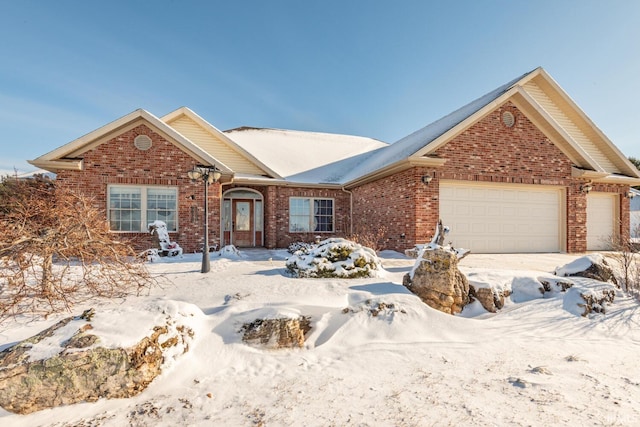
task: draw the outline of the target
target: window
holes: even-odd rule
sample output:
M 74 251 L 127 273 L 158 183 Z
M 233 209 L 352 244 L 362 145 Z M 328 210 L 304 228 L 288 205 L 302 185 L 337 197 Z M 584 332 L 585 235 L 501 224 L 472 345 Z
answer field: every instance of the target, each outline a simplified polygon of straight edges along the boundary
M 137 232 L 146 231 L 148 223 L 158 220 L 165 222 L 169 231 L 177 231 L 177 188 L 155 187 L 115 186 L 109 186 L 108 193 L 108 217 L 111 231 Z
M 289 227 L 289 232 L 334 232 L 333 203 L 333 199 L 290 198 Z

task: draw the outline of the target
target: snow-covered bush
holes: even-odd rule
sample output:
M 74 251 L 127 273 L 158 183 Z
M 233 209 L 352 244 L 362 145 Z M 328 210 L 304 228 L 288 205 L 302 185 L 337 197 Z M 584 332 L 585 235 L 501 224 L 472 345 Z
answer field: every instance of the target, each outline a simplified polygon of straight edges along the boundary
M 342 238 L 331 238 L 320 242 L 317 246 L 310 249 L 308 253 L 299 251 L 286 260 L 286 267 L 291 274 L 296 277 L 309 277 L 316 278 L 339 277 L 347 278 L 368 277 L 376 277 L 382 266 L 374 250 Z
M 289 245 L 287 249 L 289 253 L 294 254 L 299 251 L 300 251 L 305 254 L 309 253 L 309 251 L 315 247 L 316 247 L 316 245 L 308 243 L 302 242 L 294 242 Z

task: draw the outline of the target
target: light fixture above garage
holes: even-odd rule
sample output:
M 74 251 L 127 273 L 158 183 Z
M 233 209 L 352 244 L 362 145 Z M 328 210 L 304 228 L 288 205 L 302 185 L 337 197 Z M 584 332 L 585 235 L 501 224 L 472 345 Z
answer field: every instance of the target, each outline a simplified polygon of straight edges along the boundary
M 593 186 L 591 181 L 590 180 L 589 182 L 582 184 L 580 188 L 580 191 L 587 194 L 593 189 Z
M 428 185 L 433 179 L 432 175 L 426 174 L 422 176 L 421 180 L 423 184 Z

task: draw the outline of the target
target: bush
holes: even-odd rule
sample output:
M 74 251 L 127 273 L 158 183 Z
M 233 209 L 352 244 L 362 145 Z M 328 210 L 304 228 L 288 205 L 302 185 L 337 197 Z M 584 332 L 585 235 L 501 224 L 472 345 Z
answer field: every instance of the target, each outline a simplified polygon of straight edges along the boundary
M 300 251 L 305 254 L 310 253 L 308 252 L 316 246 L 314 245 L 309 243 L 301 242 L 294 242 L 289 245 L 287 249 L 289 253 L 294 254 L 299 251 Z
M 308 253 L 298 251 L 286 261 L 286 267 L 291 274 L 296 277 L 326 278 L 339 277 L 346 278 L 369 277 L 375 277 L 382 268 L 378 258 L 373 250 L 351 241 L 340 238 L 330 238 L 321 242 L 315 247 L 310 249 Z

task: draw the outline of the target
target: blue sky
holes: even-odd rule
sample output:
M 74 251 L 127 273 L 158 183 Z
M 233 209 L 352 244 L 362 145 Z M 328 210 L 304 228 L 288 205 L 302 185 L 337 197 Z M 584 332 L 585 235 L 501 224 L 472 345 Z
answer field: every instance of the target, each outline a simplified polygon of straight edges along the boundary
M 0 172 L 33 170 L 27 162 L 140 107 L 160 116 L 186 105 L 221 130 L 242 126 L 268 127 L 361 135 L 393 142 L 537 66 L 543 66 L 589 116 L 627 156 L 640 157 L 640 0 L 592 0 L 348 1 L 199 1 L 177 0 L 136 1 L 0 0 Z

